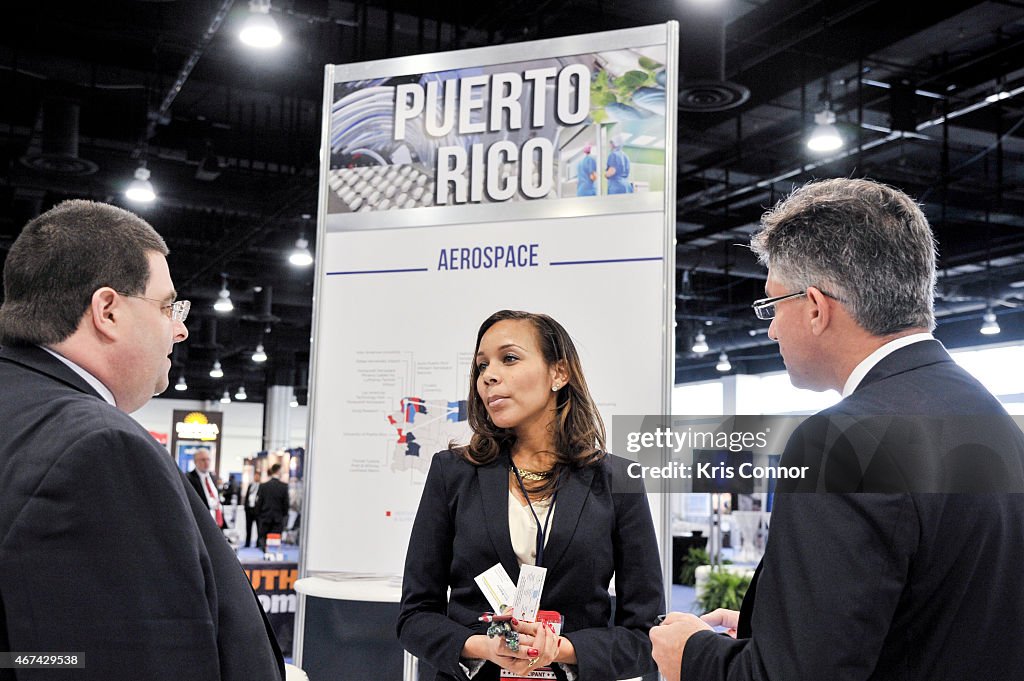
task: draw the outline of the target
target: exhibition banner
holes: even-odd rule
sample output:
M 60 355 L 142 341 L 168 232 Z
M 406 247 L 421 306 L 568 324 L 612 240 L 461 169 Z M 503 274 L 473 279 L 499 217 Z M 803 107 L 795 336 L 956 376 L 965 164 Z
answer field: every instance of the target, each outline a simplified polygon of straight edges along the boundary
M 674 191 L 676 23 L 659 26 L 327 68 L 311 382 L 310 431 L 301 573 L 337 572 L 401 575 L 410 530 L 431 458 L 450 444 L 468 442 L 467 400 L 476 333 L 481 321 L 499 309 L 518 309 L 549 314 L 565 326 L 580 350 L 587 380 L 610 431 L 613 414 L 666 413 L 673 370 Z
M 256 596 L 272 627 L 283 655 L 287 657 L 291 657 L 297 598 L 294 586 L 298 576 L 298 564 L 291 562 L 265 562 L 261 563 L 242 563 L 242 567 L 251 584 Z
M 172 433 L 170 439 L 170 447 L 171 453 L 182 472 L 189 472 L 193 467 L 193 458 L 197 449 L 202 448 L 208 449 L 211 453 L 214 471 L 219 470 L 220 460 L 220 445 L 223 429 L 223 412 L 215 411 L 173 410 Z

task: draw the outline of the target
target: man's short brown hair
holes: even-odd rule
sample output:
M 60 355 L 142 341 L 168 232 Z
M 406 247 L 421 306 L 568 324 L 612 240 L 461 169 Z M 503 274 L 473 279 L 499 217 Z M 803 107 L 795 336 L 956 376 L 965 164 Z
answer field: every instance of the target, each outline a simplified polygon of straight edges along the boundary
M 137 295 L 144 293 L 150 277 L 148 254 L 153 251 L 167 256 L 168 250 L 162 238 L 147 222 L 130 212 L 112 205 L 83 200 L 69 200 L 56 206 L 28 223 L 11 248 L 4 267 L 4 301 L 0 309 L 0 345 L 51 345 L 65 340 L 76 330 L 97 289 L 107 286 L 126 294 Z

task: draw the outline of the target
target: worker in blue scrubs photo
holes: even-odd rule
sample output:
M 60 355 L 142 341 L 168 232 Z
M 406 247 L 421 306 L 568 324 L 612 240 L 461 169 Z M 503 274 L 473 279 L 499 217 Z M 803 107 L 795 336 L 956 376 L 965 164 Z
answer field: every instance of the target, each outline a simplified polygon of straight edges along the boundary
M 597 178 L 597 165 L 596 161 L 591 154 L 592 150 L 592 145 L 588 142 L 583 148 L 583 155 L 577 164 L 577 196 L 594 196 L 597 194 L 595 182 Z
M 610 140 L 611 150 L 608 156 L 605 176 L 608 180 L 608 194 L 617 194 L 632 193 L 632 185 L 628 178 L 630 173 L 630 161 L 622 149 L 623 143 L 621 136 L 615 136 Z

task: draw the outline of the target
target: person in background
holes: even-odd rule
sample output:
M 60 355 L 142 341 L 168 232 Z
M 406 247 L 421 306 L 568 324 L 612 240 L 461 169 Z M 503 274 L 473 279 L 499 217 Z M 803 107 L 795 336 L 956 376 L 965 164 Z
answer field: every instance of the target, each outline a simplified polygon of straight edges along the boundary
M 653 524 L 642 481 L 627 476 L 627 461 L 604 451 L 604 426 L 587 386 L 576 348 L 563 326 L 547 315 L 505 310 L 489 316 L 478 330 L 468 403 L 468 417 L 473 433 L 469 444 L 433 455 L 408 545 L 397 631 L 401 644 L 421 661 L 421 679 L 496 681 L 502 668 L 516 677 L 550 664 L 563 679 L 606 681 L 636 677 L 654 670 L 647 633 L 664 605 L 661 569 Z M 565 621 L 560 636 L 539 623 L 514 622 L 521 643 L 516 651 L 509 647 L 503 636 L 488 638 L 479 616 L 492 608 L 473 578 L 499 563 L 515 583 L 524 564 L 547 568 L 540 608 L 559 612 Z M 608 591 L 614 574 L 616 597 L 614 605 Z
M 193 459 L 195 466 L 187 475 L 188 480 L 197 493 L 209 509 L 211 517 L 213 517 L 219 527 L 223 529 L 225 525 L 223 509 L 219 494 L 220 482 L 216 475 L 211 468 L 212 457 L 209 449 L 205 447 L 200 447 L 195 452 Z
M 620 135 L 616 135 L 609 140 L 610 150 L 606 163 L 605 177 L 607 178 L 607 186 L 608 194 L 619 194 L 632 193 L 633 189 L 629 180 L 630 172 L 630 160 L 623 150 L 623 141 Z
M 928 221 L 914 201 L 897 189 L 864 179 L 831 179 L 806 184 L 766 214 L 751 247 L 768 269 L 765 298 L 753 304 L 758 318 L 771 320 L 768 336 L 777 341 L 792 383 L 799 388 L 840 391 L 843 401 L 800 423 L 787 443 L 779 466 L 808 466 L 805 479 L 779 480 L 765 553 L 738 612 L 719 610 L 700 618 L 675 612 L 650 633 L 658 666 L 667 680 L 850 679 L 920 681 L 977 681 L 1020 677 L 1024 664 L 1024 646 L 1020 646 L 1024 608 L 1020 571 L 1024 553 L 1024 435 L 997 400 L 953 360 L 934 336 L 935 242 Z M 713 633 L 711 624 L 735 630 L 730 636 Z
M 259 545 L 259 533 L 257 504 L 261 475 L 259 471 L 255 471 L 253 480 L 247 487 L 243 496 L 244 502 L 245 526 L 245 547 L 249 548 L 252 544 L 253 538 L 252 527 L 256 526 L 255 542 Z
M 256 507 L 258 522 L 259 540 L 258 545 L 266 551 L 266 538 L 268 534 L 273 533 L 281 534 L 285 527 L 285 522 L 288 517 L 289 506 L 288 485 L 277 478 L 282 467 L 278 462 L 270 467 L 267 481 L 260 486 Z
M 221 501 L 226 506 L 233 506 L 238 503 L 240 492 L 240 483 L 236 475 L 231 476 L 222 484 L 221 493 Z
M 178 300 L 169 272 L 164 241 L 145 220 L 115 206 L 75 199 L 60 204 L 28 223 L 10 248 L 4 267 L 4 300 L 0 312 L 0 472 L 0 613 L 0 639 L 5 650 L 82 654 L 84 667 L 65 672 L 0 670 L 0 678 L 74 678 L 89 681 L 178 681 L 239 681 L 284 679 L 284 663 L 274 635 L 236 556 L 168 453 L 130 415 L 167 388 L 172 347 L 187 338 L 188 301 Z
M 592 196 L 596 195 L 597 165 L 596 161 L 591 154 L 592 150 L 592 145 L 588 143 L 583 146 L 583 155 L 577 164 L 576 170 L 577 180 L 577 196 Z

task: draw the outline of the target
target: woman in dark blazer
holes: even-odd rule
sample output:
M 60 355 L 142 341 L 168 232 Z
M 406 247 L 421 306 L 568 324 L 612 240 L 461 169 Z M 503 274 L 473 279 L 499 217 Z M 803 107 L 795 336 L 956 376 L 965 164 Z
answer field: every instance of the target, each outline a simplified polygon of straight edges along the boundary
M 588 390 L 575 346 L 562 326 L 546 315 L 501 310 L 486 320 L 479 329 L 467 413 L 473 432 L 469 445 L 437 453 L 431 463 L 407 551 L 398 634 L 402 645 L 421 660 L 421 679 L 492 681 L 499 678 L 499 667 L 524 675 L 534 668 L 550 665 L 563 680 L 612 681 L 636 677 L 654 670 L 647 633 L 664 607 L 661 570 L 653 524 L 642 482 L 626 476 L 627 461 L 604 452 L 604 426 Z M 533 623 L 516 623 L 522 641 L 518 651 L 509 650 L 504 637 L 488 638 L 478 616 L 491 608 L 473 578 L 500 562 L 515 583 L 522 563 L 535 563 L 538 553 L 547 572 L 540 608 L 560 612 L 564 622 L 560 637 Z M 608 590 L 614 573 L 616 593 L 614 608 Z

